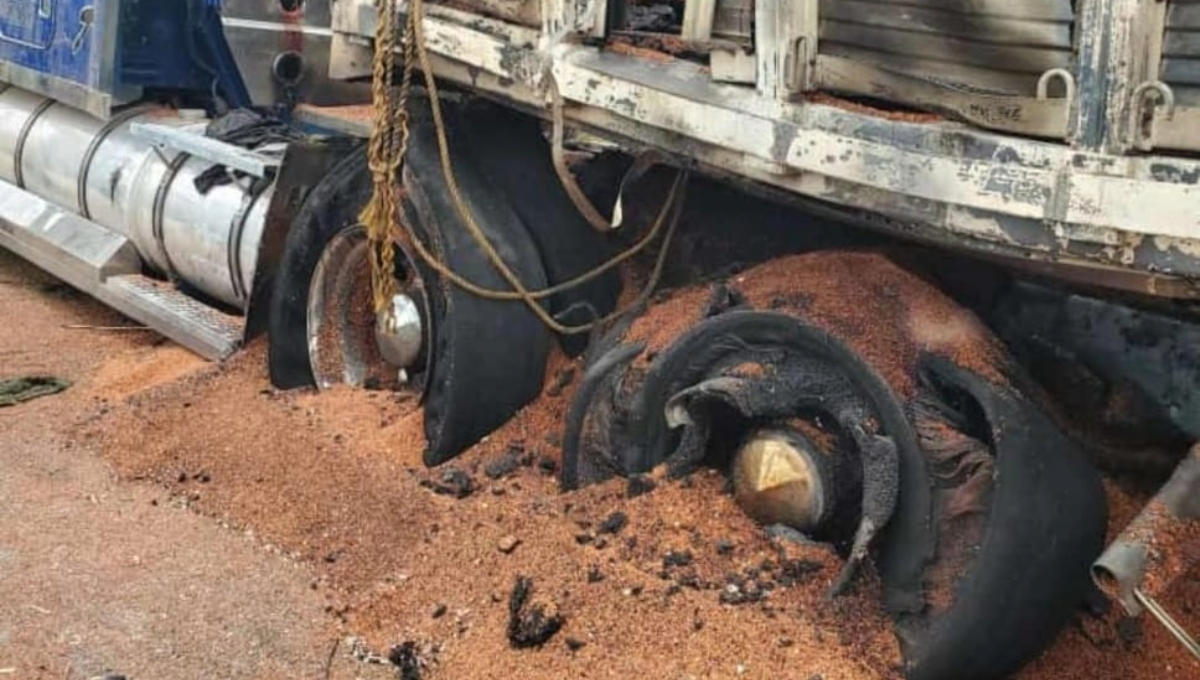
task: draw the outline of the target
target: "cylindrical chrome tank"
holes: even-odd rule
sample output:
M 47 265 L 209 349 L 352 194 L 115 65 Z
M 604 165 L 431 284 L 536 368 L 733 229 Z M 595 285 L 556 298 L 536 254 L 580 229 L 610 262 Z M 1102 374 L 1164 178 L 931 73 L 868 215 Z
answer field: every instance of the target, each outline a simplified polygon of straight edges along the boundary
M 159 150 L 133 136 L 129 128 L 135 122 L 183 123 L 175 113 L 165 109 L 140 109 L 119 114 L 106 122 L 35 94 L 11 87 L 0 91 L 0 178 L 55 204 L 78 213 L 132 240 L 147 265 L 233 307 L 243 308 L 252 286 L 261 237 L 274 186 L 254 193 L 246 181 L 215 186 L 202 195 L 196 188 L 195 179 L 213 164 L 172 150 Z

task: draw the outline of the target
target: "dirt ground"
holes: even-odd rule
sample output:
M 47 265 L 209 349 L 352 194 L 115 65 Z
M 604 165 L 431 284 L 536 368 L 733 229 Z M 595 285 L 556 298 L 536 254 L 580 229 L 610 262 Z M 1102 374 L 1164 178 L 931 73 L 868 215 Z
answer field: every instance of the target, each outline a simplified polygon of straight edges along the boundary
M 146 331 L 105 329 L 130 323 L 0 252 L 0 376 L 47 372 L 75 382 L 67 392 L 0 411 L 0 678 L 94 678 L 110 671 L 132 678 L 396 678 L 396 667 L 370 663 L 370 656 L 409 642 L 396 657 L 412 677 L 474 679 L 587 677 L 871 679 L 899 677 L 899 653 L 869 577 L 850 597 L 830 602 L 822 595 L 837 573 L 837 560 L 821 549 L 775 544 L 741 514 L 712 474 L 642 492 L 617 482 L 563 496 L 555 484 L 562 419 L 576 366 L 561 360 L 547 373 L 547 394 L 534 406 L 444 470 L 422 468 L 418 404 L 382 392 L 278 393 L 269 387 L 260 344 L 221 366 L 207 364 Z M 1200 678 L 1200 667 L 1153 622 L 1122 622 L 1115 611 L 1105 615 L 1082 613 L 1051 650 L 1018 677 L 1024 680 L 1076 677 L 1133 680 Z M 509 644 L 509 598 L 518 577 L 531 578 L 533 607 L 562 627 L 542 645 L 516 649 Z M 1177 585 L 1165 603 L 1191 631 L 1200 631 L 1200 574 Z M 1139 502 L 1111 486 L 1114 527 L 1130 520 Z

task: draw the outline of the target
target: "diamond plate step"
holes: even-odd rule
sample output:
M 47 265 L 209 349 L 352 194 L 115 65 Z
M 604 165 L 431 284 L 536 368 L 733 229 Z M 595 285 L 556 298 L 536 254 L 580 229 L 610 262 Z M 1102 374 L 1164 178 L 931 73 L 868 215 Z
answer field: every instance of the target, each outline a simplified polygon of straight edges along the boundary
M 103 294 L 97 296 L 126 315 L 145 324 L 178 343 L 211 360 L 221 360 L 236 352 L 241 345 L 244 332 L 244 319 L 220 311 L 180 292 L 169 284 L 141 275 L 123 275 L 108 278 L 103 285 Z
M 0 180 L 0 245 L 67 283 L 210 360 L 224 359 L 237 350 L 243 339 L 244 319 L 224 313 L 183 294 L 171 286 L 142 275 L 142 264 L 133 244 L 124 236 Z

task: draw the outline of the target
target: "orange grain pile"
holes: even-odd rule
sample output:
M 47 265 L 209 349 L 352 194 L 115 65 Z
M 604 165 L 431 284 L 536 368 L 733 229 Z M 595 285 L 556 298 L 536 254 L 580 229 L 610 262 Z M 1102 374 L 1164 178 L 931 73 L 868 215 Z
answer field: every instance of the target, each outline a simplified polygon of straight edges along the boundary
M 125 477 L 157 480 L 194 509 L 224 520 L 315 566 L 341 632 L 363 634 L 378 648 L 412 637 L 441 644 L 439 670 L 453 678 L 558 678 L 590 672 L 710 677 L 773 678 L 785 673 L 832 678 L 896 677 L 898 649 L 870 584 L 851 598 L 830 604 L 823 596 L 839 565 L 831 553 L 806 556 L 820 567 L 801 584 L 775 590 L 762 602 L 725 606 L 718 601 L 728 573 L 746 574 L 781 555 L 724 492 L 720 475 L 700 475 L 688 484 L 662 484 L 652 493 L 628 500 L 619 481 L 564 496 L 539 463 L 558 460 L 562 425 L 571 387 L 557 397 L 547 395 L 451 465 L 469 472 L 480 489 L 463 501 L 433 494 L 419 483 L 440 473 L 420 468 L 419 413 L 414 402 L 385 393 L 338 389 L 323 393 L 277 393 L 267 387 L 261 347 L 255 347 L 229 364 L 135 396 L 86 431 Z M 543 650 L 510 650 L 505 639 L 507 595 L 517 574 L 534 577 L 536 592 L 551 598 L 567 615 L 567 626 Z M 531 455 L 534 464 L 494 481 L 483 470 L 512 446 Z M 596 534 L 597 526 L 617 509 L 628 514 L 628 525 L 615 535 Z M 663 556 L 686 550 L 694 557 L 687 567 L 664 569 Z M 558 356 L 546 379 L 551 386 L 574 364 Z M 521 541 L 510 555 L 496 547 L 506 535 Z M 575 652 L 565 647 L 567 637 L 586 644 Z M 448 608 L 445 616 L 430 615 L 440 603 Z M 588 583 L 594 568 L 604 580 Z M 581 534 L 604 538 L 580 543 Z
M 221 368 L 210 368 L 126 398 L 81 434 L 97 444 L 124 477 L 156 480 L 194 510 L 225 520 L 311 565 L 338 633 L 364 635 L 377 650 L 410 638 L 440 646 L 436 676 L 463 680 L 513 676 L 533 680 L 585 677 L 870 679 L 898 677 L 898 648 L 870 578 L 850 597 L 829 602 L 824 592 L 838 571 L 835 557 L 816 549 L 791 548 L 784 554 L 736 508 L 719 475 L 705 473 L 630 499 L 619 481 L 562 495 L 551 469 L 560 458 L 563 420 L 582 370 L 578 363 L 555 356 L 544 396 L 451 465 L 469 473 L 478 489 L 462 501 L 432 493 L 423 483 L 441 476 L 420 466 L 423 445 L 419 406 L 410 396 L 351 390 L 279 393 L 268 387 L 263 348 L 257 345 Z M 859 352 L 905 359 L 888 369 L 890 379 L 903 381 L 914 349 L 895 346 L 899 330 L 917 324 L 927 349 L 953 352 L 979 330 L 938 295 L 905 300 L 915 279 L 876 254 L 837 258 L 818 255 L 783 259 L 730 281 L 756 303 L 767 307 L 781 291 L 803 286 L 806 296 L 783 301 L 822 320 L 842 319 Z M 1150 621 L 1138 639 L 1121 637 L 1116 612 L 1101 620 L 1083 614 L 1048 653 L 1017 677 L 1025 680 L 1073 677 L 1137 680 L 1200 678 L 1200 667 Z M 565 613 L 567 624 L 543 649 L 517 651 L 506 644 L 507 596 L 517 575 L 533 577 L 535 592 Z M 759 603 L 722 604 L 719 596 L 731 575 L 742 579 L 792 558 L 808 560 L 813 569 L 795 586 L 778 587 Z M 683 293 L 654 324 L 635 324 L 629 334 L 659 348 L 695 320 L 709 293 L 699 289 Z M 1178 583 L 1165 603 L 1191 630 L 1200 630 L 1200 583 L 1194 574 Z M 487 467 L 511 451 L 531 462 L 498 479 L 488 478 Z M 1114 528 L 1130 520 L 1139 503 L 1113 486 Z M 616 534 L 600 533 L 598 526 L 615 511 L 627 513 L 628 523 Z M 665 566 L 664 555 L 691 555 L 685 566 Z M 987 371 L 991 357 L 959 357 Z
M 788 310 L 835 334 L 861 356 L 865 357 L 900 394 L 910 394 L 915 387 L 913 369 L 920 351 L 941 354 L 997 383 L 1007 382 L 999 368 L 1001 355 L 998 343 L 974 316 L 912 273 L 895 264 L 882 252 L 818 252 L 775 259 L 734 277 L 729 284 L 744 294 L 756 308 Z

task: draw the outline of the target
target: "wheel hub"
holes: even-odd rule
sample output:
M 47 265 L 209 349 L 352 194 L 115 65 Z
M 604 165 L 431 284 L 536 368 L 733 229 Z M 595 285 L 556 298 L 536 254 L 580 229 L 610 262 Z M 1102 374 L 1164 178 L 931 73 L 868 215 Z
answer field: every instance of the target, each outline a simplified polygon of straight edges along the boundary
M 799 433 L 783 429 L 768 429 L 752 434 L 734 456 L 732 475 L 735 498 L 746 513 L 762 525 L 783 524 L 802 532 L 809 533 L 817 529 L 828 514 L 831 503 L 827 497 L 830 481 L 823 479 L 821 467 L 817 464 L 815 456 L 823 456 Z
M 393 296 L 390 307 L 385 313 L 376 315 L 375 339 L 383 359 L 392 366 L 406 370 L 414 365 L 420 356 L 424 345 L 424 326 L 418 305 L 409 295 L 401 293 Z
M 426 372 L 426 350 L 431 332 L 424 285 L 411 261 L 403 251 L 397 250 L 397 292 L 383 314 L 375 314 L 373 308 L 368 239 L 363 228 L 357 225 L 343 230 L 327 244 L 315 269 L 310 287 L 307 320 L 310 365 L 317 385 L 324 389 L 340 383 L 356 386 L 400 387 L 407 384 L 423 387 L 416 375 Z

